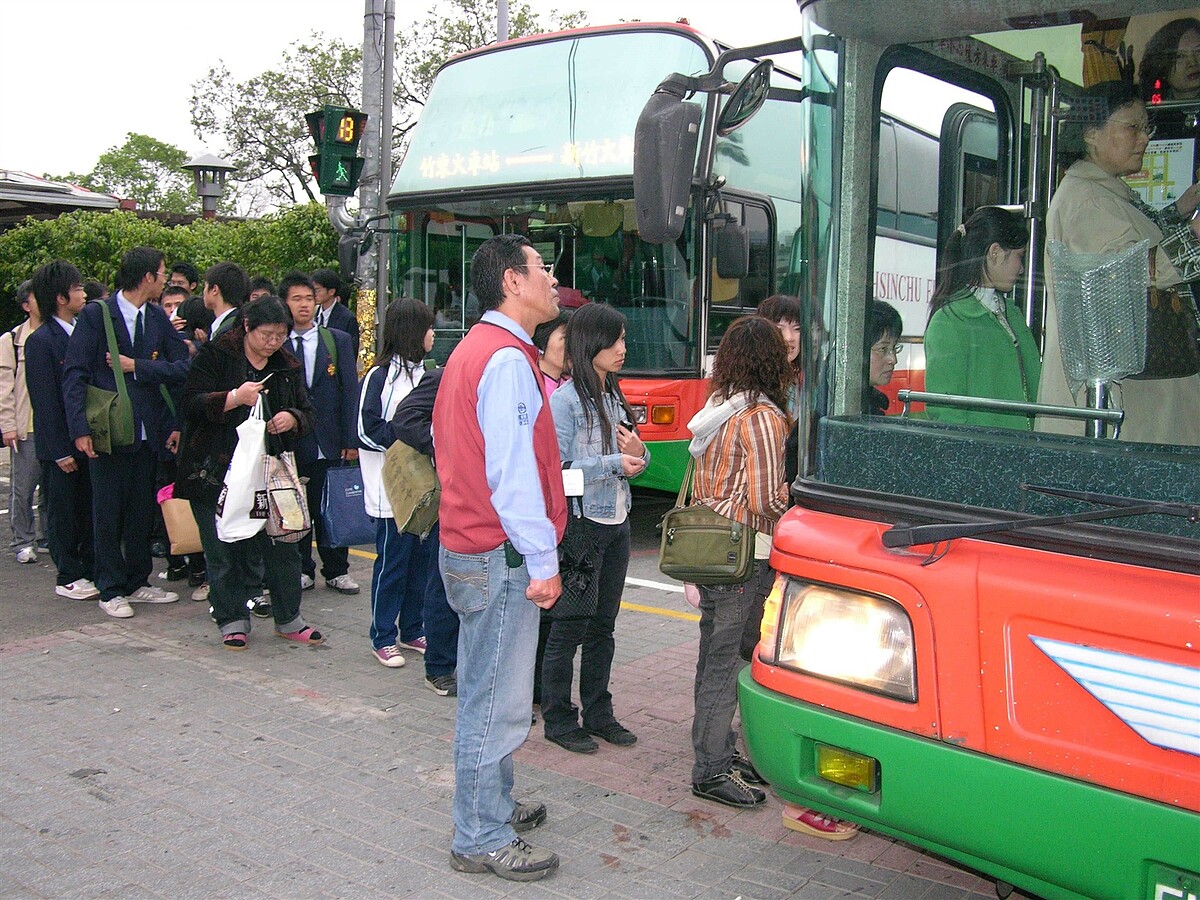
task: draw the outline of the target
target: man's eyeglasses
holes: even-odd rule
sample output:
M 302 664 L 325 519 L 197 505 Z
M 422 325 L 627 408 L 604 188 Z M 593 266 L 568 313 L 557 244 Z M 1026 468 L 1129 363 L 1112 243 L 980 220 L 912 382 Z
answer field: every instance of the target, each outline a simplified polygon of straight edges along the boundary
M 533 269 L 540 269 L 544 271 L 546 275 L 553 276 L 554 264 L 540 263 L 542 264 L 522 264 L 512 268 Z

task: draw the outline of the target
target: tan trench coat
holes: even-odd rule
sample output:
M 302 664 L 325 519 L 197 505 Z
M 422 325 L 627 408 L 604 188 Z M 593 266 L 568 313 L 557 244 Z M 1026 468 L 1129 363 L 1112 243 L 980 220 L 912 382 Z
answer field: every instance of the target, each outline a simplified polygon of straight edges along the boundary
M 1065 244 L 1072 251 L 1083 253 L 1118 252 L 1146 238 L 1157 248 L 1163 235 L 1156 224 L 1131 204 L 1129 189 L 1121 179 L 1111 175 L 1086 159 L 1071 165 L 1052 200 L 1047 219 L 1047 237 Z M 1111 404 L 1127 411 L 1121 433 L 1121 440 L 1200 446 L 1200 374 L 1183 378 L 1150 380 L 1124 379 L 1111 386 Z M 1084 406 L 1084 388 L 1072 397 L 1066 379 L 1059 346 L 1057 314 L 1051 285 L 1047 314 L 1046 337 L 1039 401 L 1048 404 Z M 1162 248 L 1157 249 L 1156 286 L 1167 287 L 1183 281 Z M 1083 434 L 1084 425 L 1069 420 L 1040 417 L 1036 426 L 1039 431 L 1073 434 Z M 1045 271 L 1050 272 L 1048 256 Z

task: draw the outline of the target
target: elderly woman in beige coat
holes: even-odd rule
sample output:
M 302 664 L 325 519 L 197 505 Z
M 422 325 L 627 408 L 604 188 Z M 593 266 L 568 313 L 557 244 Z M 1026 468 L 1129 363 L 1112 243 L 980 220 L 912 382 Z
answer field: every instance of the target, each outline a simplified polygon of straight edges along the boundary
M 1071 121 L 1076 140 L 1082 139 L 1082 155 L 1068 170 L 1050 204 L 1046 235 L 1077 253 L 1117 253 L 1146 238 L 1152 243 L 1156 287 L 1177 287 L 1184 303 L 1193 303 L 1189 282 L 1200 278 L 1200 220 L 1192 219 L 1200 200 L 1200 188 L 1193 184 L 1174 205 L 1158 211 L 1148 209 L 1120 178 L 1139 171 L 1151 133 L 1144 104 L 1131 85 L 1114 82 L 1092 86 L 1086 93 L 1093 105 L 1077 107 L 1085 118 Z M 1112 405 L 1124 409 L 1127 415 L 1120 434 L 1122 440 L 1200 446 L 1200 374 L 1156 379 L 1122 379 L 1111 388 Z M 1058 338 L 1057 314 L 1052 295 L 1047 317 L 1046 343 L 1039 400 L 1043 403 L 1084 406 L 1082 388 L 1072 396 L 1064 371 Z M 1077 434 L 1083 429 L 1077 422 L 1040 416 L 1037 430 Z M 1194 307 L 1184 313 L 1195 315 Z

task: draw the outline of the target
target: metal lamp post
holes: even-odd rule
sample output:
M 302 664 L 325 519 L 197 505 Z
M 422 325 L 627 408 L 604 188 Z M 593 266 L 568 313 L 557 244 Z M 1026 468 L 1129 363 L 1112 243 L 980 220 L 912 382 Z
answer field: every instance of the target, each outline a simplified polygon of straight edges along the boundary
M 192 172 L 196 191 L 202 200 L 203 218 L 208 219 L 215 218 L 218 199 L 223 195 L 227 174 L 238 168 L 225 160 L 210 154 L 204 154 L 184 163 L 183 168 Z

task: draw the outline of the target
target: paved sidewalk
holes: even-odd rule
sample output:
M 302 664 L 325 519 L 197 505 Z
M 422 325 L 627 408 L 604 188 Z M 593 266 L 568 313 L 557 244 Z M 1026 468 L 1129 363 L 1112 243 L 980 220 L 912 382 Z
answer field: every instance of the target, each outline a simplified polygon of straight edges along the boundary
M 44 622 L 33 635 L 0 642 L 0 897 L 365 897 L 383 894 L 425 897 L 836 897 L 929 898 L 994 897 L 990 882 L 890 840 L 866 832 L 848 843 L 830 844 L 783 829 L 777 799 L 758 810 L 737 811 L 694 799 L 689 792 L 691 696 L 697 643 L 694 617 L 678 595 L 642 586 L 630 588 L 619 620 L 613 689 L 618 716 L 641 740 L 631 749 L 604 746 L 593 756 L 572 755 L 542 739 L 540 722 L 516 757 L 518 798 L 545 801 L 549 820 L 528 838 L 561 854 L 562 868 L 546 881 L 522 884 L 453 872 L 447 862 L 451 823 L 453 701 L 426 689 L 421 658 L 414 652 L 403 669 L 384 669 L 370 654 L 367 594 L 348 598 L 320 588 L 304 594 L 304 615 L 329 638 L 323 647 L 301 647 L 273 637 L 270 621 L 256 620 L 246 653 L 223 650 L 204 604 L 138 605 L 132 620 L 109 620 L 93 603 L 56 599 L 48 566 L 19 566 L 7 555 L 0 563 L 0 635 L 11 636 L 10 620 Z M 636 554 L 633 575 L 652 580 L 651 550 Z M 369 560 L 355 553 L 351 574 L 369 585 Z

